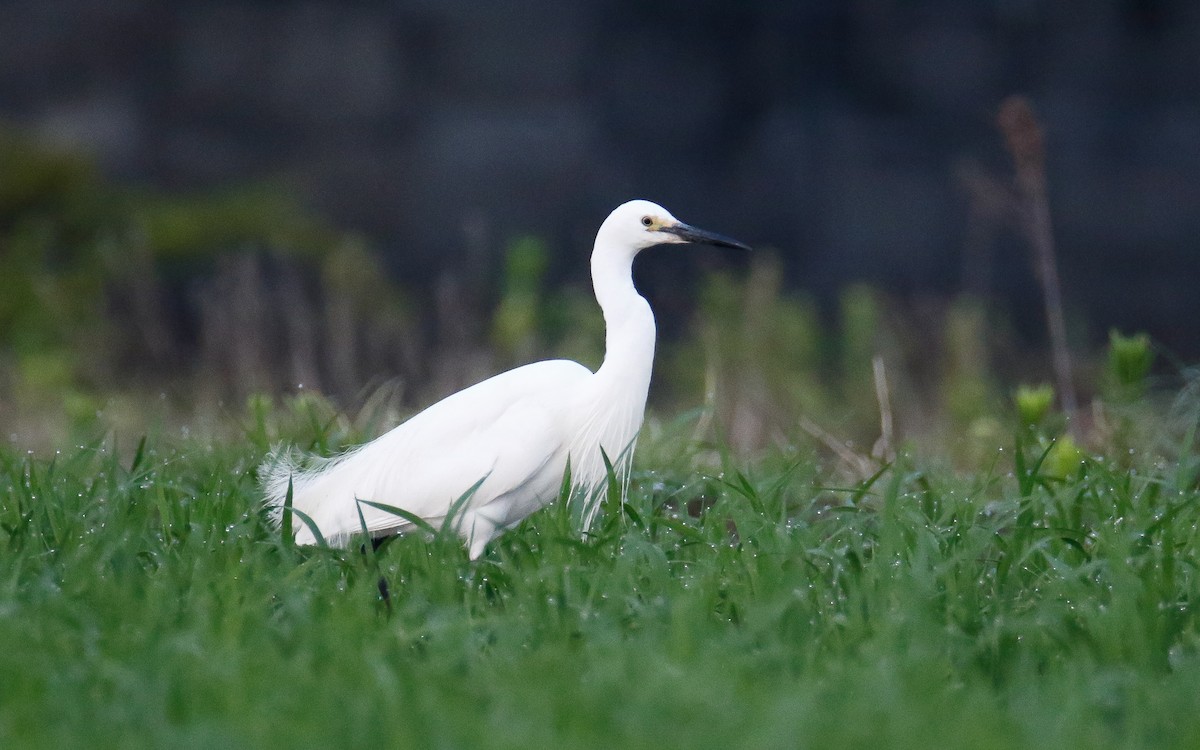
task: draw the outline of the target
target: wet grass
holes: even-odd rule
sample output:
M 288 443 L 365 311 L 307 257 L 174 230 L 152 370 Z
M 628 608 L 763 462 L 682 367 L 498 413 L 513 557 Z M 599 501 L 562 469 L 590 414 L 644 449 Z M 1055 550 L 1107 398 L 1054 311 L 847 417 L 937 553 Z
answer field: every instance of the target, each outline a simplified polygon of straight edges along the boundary
M 550 506 L 495 543 L 477 564 L 451 539 L 421 535 L 400 538 L 377 549 L 298 549 L 282 542 L 255 507 L 255 441 L 217 443 L 154 438 L 119 459 L 106 440 L 41 458 L 0 450 L 0 747 L 740 747 L 819 748 L 1200 747 L 1200 499 L 1195 452 L 1185 445 L 1173 459 L 1091 458 L 1067 479 L 1046 475 L 1041 448 L 1022 446 L 972 474 L 932 468 L 905 457 L 863 483 L 846 486 L 802 452 L 701 472 L 683 458 L 637 474 L 628 506 L 608 506 L 597 534 L 581 542 L 565 509 Z

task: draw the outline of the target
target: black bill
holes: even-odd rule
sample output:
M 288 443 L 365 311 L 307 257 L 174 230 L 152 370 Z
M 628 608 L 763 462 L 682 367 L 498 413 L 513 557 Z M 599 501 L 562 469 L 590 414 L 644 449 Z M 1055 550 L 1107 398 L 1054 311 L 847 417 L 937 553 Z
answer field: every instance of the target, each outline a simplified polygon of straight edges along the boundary
M 700 243 L 723 247 L 735 248 L 748 251 L 752 249 L 748 245 L 728 237 L 680 223 L 675 225 L 662 227 L 659 231 L 675 235 L 685 242 Z

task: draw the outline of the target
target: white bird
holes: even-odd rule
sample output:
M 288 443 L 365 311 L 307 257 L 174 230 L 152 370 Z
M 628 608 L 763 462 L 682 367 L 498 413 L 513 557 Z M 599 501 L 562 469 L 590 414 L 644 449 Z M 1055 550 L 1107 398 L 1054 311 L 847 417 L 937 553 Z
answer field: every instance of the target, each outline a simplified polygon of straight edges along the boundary
M 606 354 L 596 373 L 571 360 L 540 361 L 499 374 L 441 400 L 374 440 L 335 458 L 299 461 L 288 451 L 275 451 L 262 467 L 263 487 L 272 520 L 280 522 L 290 485 L 293 508 L 306 515 L 330 544 L 345 544 L 364 526 L 375 538 L 412 530 L 413 522 L 358 500 L 395 506 L 438 527 L 452 511 L 451 525 L 467 546 L 471 560 L 479 558 L 490 541 L 558 496 L 569 464 L 573 500 L 583 501 L 584 531 L 591 525 L 609 475 L 604 460 L 607 455 L 625 492 L 634 444 L 643 420 L 656 340 L 655 320 L 647 301 L 636 291 L 631 276 L 633 258 L 644 248 L 665 243 L 701 243 L 747 249 L 741 242 L 685 225 L 656 203 L 635 199 L 616 208 L 599 227 L 591 259 L 592 284 L 606 323 Z M 296 543 L 317 543 L 306 523 L 294 522 Z

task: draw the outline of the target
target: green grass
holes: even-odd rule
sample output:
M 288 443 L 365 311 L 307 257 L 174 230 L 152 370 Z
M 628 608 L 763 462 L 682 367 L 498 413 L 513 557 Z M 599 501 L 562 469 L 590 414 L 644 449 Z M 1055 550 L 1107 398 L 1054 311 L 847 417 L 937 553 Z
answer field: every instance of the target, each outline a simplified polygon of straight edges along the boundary
M 1196 454 L 1185 446 L 1169 458 L 1094 457 L 1068 480 L 1046 477 L 1036 448 L 1006 449 L 991 467 L 964 474 L 903 459 L 871 480 L 848 488 L 803 451 L 700 472 L 686 458 L 658 461 L 671 447 L 649 445 L 628 506 L 607 508 L 596 536 L 580 542 L 565 508 L 551 505 L 505 536 L 474 564 L 455 540 L 412 535 L 371 552 L 295 548 L 283 543 L 257 510 L 253 471 L 262 450 L 250 439 L 218 443 L 159 439 L 120 459 L 104 441 L 40 459 L 0 448 L 0 747 L 499 747 L 996 748 L 1023 747 L 1200 747 L 1199 493 Z M 379 577 L 387 579 L 390 601 L 380 598 Z

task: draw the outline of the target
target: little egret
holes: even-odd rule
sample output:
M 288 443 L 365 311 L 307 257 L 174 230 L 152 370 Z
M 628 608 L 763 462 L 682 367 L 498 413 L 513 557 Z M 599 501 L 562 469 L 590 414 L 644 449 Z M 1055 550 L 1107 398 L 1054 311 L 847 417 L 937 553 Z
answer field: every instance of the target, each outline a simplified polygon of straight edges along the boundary
M 628 479 L 632 449 L 643 420 L 656 340 L 655 321 L 647 301 L 636 291 L 631 276 L 633 258 L 646 247 L 670 243 L 704 243 L 748 250 L 743 243 L 684 224 L 656 203 L 635 199 L 616 208 L 599 227 L 591 257 L 592 285 L 606 323 L 606 353 L 601 367 L 594 373 L 574 361 L 562 360 L 541 361 L 504 372 L 441 400 L 375 440 L 334 458 L 299 461 L 288 451 L 276 451 L 263 466 L 263 486 L 271 518 L 279 523 L 290 487 L 293 508 L 305 514 L 331 544 L 344 544 L 364 527 L 375 538 L 410 531 L 413 522 L 367 503 L 394 506 L 439 527 L 451 513 L 451 525 L 467 546 L 471 560 L 479 557 L 492 539 L 557 497 L 569 466 L 573 498 L 582 500 L 584 530 L 591 526 L 608 476 L 606 456 L 623 491 Z M 296 543 L 315 544 L 316 538 L 306 523 L 294 523 Z

